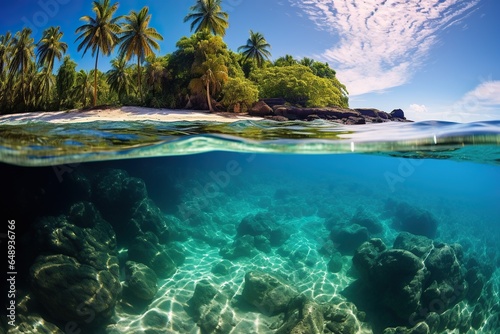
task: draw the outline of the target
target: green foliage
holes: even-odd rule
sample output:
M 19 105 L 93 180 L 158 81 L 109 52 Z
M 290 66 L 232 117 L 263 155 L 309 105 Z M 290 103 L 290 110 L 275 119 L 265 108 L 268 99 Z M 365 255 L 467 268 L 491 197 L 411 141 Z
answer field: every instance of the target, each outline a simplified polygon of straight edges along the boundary
M 280 57 L 279 58 L 275 60 L 274 65 L 277 66 L 281 67 L 288 66 L 292 66 L 298 64 L 298 61 L 291 56 L 292 55 L 287 54 L 287 55 Z
M 239 78 L 231 78 L 226 82 L 222 91 L 223 97 L 222 104 L 230 110 L 234 110 L 235 105 L 239 105 L 241 107 L 241 111 L 244 111 L 250 107 L 254 103 L 258 100 L 258 96 L 259 92 L 258 87 L 251 81 L 245 78 L 237 77 Z
M 71 60 L 69 56 L 65 56 L 63 62 L 58 71 L 56 78 L 56 86 L 59 104 L 60 108 L 69 108 L 73 107 L 73 102 L 71 98 L 76 77 L 76 68 L 77 64 L 72 60 Z
M 258 32 L 254 32 L 250 29 L 250 36 L 245 45 L 239 47 L 238 51 L 242 52 L 245 61 L 251 60 L 256 62 L 258 67 L 262 67 L 265 60 L 269 60 L 271 54 L 268 49 L 271 47 L 262 34 Z
M 313 73 L 311 69 L 303 65 L 294 65 L 290 66 L 276 66 L 258 70 L 252 74 L 251 79 L 256 82 L 259 87 L 260 98 L 266 98 L 281 97 L 289 102 L 309 107 L 314 107 L 337 106 L 347 107 L 347 102 L 346 97 L 340 88 L 336 86 L 331 79 L 318 77 Z

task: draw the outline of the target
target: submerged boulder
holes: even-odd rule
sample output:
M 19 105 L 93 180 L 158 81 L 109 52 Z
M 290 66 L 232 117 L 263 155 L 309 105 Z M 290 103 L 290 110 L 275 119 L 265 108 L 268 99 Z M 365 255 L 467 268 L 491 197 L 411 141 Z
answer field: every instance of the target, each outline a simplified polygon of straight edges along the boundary
M 346 254 L 353 254 L 356 249 L 363 243 L 369 239 L 369 234 L 368 229 L 357 224 L 353 224 L 339 230 L 332 230 L 330 236 L 333 242 L 338 245 L 338 249 L 341 253 Z
M 30 269 L 30 276 L 34 293 L 39 301 L 51 316 L 60 321 L 73 321 L 80 325 L 89 326 L 97 326 L 110 318 L 113 312 L 121 287 L 119 279 L 108 270 L 99 270 L 92 266 L 81 263 L 73 257 L 60 254 L 56 255 L 40 255 Z M 88 319 L 90 315 L 95 316 L 91 324 Z
M 435 217 L 429 212 L 415 207 L 403 202 L 399 203 L 390 200 L 387 204 L 387 209 L 393 214 L 393 225 L 395 229 L 411 233 L 417 235 L 425 236 L 432 239 L 436 236 L 437 233 L 438 223 Z
M 156 294 L 158 290 L 157 281 L 157 277 L 154 271 L 144 264 L 138 263 L 131 261 L 127 261 L 125 265 L 125 269 L 126 279 L 124 288 L 124 292 L 127 292 L 135 297 L 139 299 L 148 301 L 153 299 Z
M 289 304 L 292 300 L 298 296 L 298 292 L 296 290 L 281 279 L 273 275 L 258 271 L 250 271 L 245 276 L 245 281 L 242 296 L 244 300 L 258 309 L 258 311 L 266 315 L 276 315 L 283 312 L 286 312 Z

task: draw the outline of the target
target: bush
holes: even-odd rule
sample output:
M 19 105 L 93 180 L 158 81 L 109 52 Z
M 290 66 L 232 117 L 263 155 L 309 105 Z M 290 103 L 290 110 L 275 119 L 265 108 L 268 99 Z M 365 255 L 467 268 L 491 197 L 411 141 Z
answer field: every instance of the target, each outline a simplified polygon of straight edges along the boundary
M 229 78 L 224 87 L 222 92 L 224 97 L 221 102 L 228 110 L 234 111 L 234 107 L 239 104 L 241 111 L 244 111 L 250 107 L 254 103 L 258 100 L 259 91 L 256 85 L 251 81 L 241 77 L 236 78 Z

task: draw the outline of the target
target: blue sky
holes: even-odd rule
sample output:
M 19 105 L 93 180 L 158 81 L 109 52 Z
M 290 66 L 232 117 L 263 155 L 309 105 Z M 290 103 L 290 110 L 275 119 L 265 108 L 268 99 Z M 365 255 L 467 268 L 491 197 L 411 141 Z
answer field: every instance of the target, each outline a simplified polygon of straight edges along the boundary
M 288 54 L 298 57 L 311 57 L 320 61 L 327 61 L 335 69 L 340 80 L 348 86 L 351 107 L 374 107 L 388 112 L 396 108 L 402 108 L 409 118 L 414 120 L 435 119 L 463 122 L 494 119 L 500 119 L 500 26 L 498 19 L 500 1 L 492 0 L 284 0 L 277 1 L 260 0 L 222 0 L 223 7 L 230 15 L 230 26 L 224 40 L 233 51 L 245 43 L 250 29 L 261 32 L 272 46 L 273 59 Z M 0 35 L 9 30 L 14 32 L 28 25 L 34 32 L 35 42 L 39 39 L 43 30 L 52 25 L 60 26 L 64 34 L 63 40 L 69 44 L 69 54 L 79 64 L 79 68 L 89 69 L 94 66 L 90 52 L 84 57 L 76 51 L 74 30 L 81 24 L 79 17 L 92 14 L 90 0 L 13 0 L 3 3 L 0 15 Z M 190 35 L 189 24 L 182 21 L 195 0 L 120 0 L 119 14 L 127 14 L 131 9 L 138 10 L 147 5 L 153 15 L 151 24 L 164 36 L 160 54 L 175 51 L 175 44 L 181 37 Z M 99 68 L 104 71 L 109 68 L 109 58 L 100 58 Z

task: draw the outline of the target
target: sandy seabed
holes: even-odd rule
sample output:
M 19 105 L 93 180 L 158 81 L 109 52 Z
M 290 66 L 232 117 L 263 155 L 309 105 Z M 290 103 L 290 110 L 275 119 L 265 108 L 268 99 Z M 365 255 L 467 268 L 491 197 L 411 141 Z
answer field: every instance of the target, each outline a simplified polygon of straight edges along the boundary
M 263 118 L 253 117 L 229 113 L 212 113 L 208 111 L 175 110 L 171 109 L 157 109 L 141 107 L 131 107 L 125 106 L 123 107 L 83 110 L 77 110 L 50 112 L 40 112 L 22 113 L 0 116 L 0 124 L 32 122 L 36 121 L 56 123 L 75 123 L 99 121 L 157 121 L 166 122 L 189 121 L 202 121 L 223 122 L 228 123 L 243 120 L 259 120 Z

